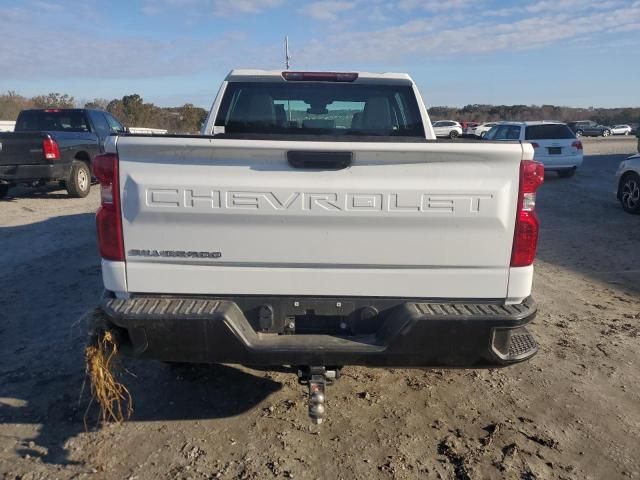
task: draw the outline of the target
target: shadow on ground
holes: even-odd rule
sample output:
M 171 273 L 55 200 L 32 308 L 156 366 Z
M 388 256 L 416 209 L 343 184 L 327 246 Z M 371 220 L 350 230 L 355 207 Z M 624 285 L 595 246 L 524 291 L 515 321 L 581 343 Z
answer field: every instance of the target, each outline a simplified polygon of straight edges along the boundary
M 87 328 L 78 320 L 99 302 L 102 290 L 99 260 L 95 242 L 95 221 L 92 213 L 54 217 L 25 225 L 0 228 L 0 270 L 11 274 L 0 276 L 0 390 L 0 447 L 17 450 L 17 454 L 35 456 L 48 463 L 61 465 L 70 464 L 69 453 L 65 448 L 65 441 L 85 431 L 84 418 L 89 399 L 88 386 L 83 389 L 84 371 L 84 351 Z M 130 389 L 135 403 L 132 421 L 164 421 L 221 418 L 239 415 L 253 408 L 282 386 L 265 374 L 252 374 L 241 368 L 220 365 L 204 366 L 171 366 L 160 362 L 123 359 L 121 378 Z M 90 428 L 96 426 L 97 412 L 93 409 L 88 416 Z
M 136 422 L 212 419 L 237 416 L 250 410 L 281 388 L 281 384 L 265 376 L 256 376 L 235 367 L 223 365 L 173 366 L 151 361 L 143 362 L 125 358 L 123 365 L 128 369 L 119 375 L 130 389 L 134 403 L 134 412 L 129 421 Z M 43 462 L 60 465 L 73 464 L 64 445 L 67 440 L 85 431 L 85 418 L 90 430 L 99 428 L 97 407 L 93 406 L 87 411 L 89 404 L 88 384 L 83 387 L 84 372 L 77 367 L 54 374 L 47 370 L 43 371 L 26 367 L 3 373 L 0 377 L 0 384 L 8 396 L 0 400 L 0 427 L 12 424 L 33 424 L 39 427 L 37 436 L 21 441 L 16 451 L 20 455 L 40 458 Z M 69 354 L 80 360 L 80 352 L 76 351 Z M 76 347 L 82 347 L 81 342 L 75 341 Z M 135 370 L 135 378 L 129 375 Z

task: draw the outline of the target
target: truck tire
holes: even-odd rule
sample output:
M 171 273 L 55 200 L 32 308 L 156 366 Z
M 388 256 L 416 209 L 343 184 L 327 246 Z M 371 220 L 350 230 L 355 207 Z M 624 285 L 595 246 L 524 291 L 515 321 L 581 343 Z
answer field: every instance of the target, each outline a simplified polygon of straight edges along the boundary
M 573 176 L 576 172 L 577 168 L 573 167 L 571 168 L 560 170 L 558 171 L 558 175 L 562 178 L 569 178 Z
M 6 184 L 0 184 L 0 199 L 6 197 L 8 193 L 10 187 Z
M 451 130 L 449 134 L 449 138 L 453 140 L 454 139 L 456 139 L 459 135 L 459 133 L 455 130 Z
M 624 175 L 621 180 L 619 186 L 618 197 L 624 210 L 629 213 L 636 214 L 640 214 L 640 176 L 633 172 L 631 172 Z
M 71 167 L 69 179 L 66 182 L 66 189 L 70 197 L 79 198 L 84 198 L 89 194 L 91 183 L 91 174 L 89 168 L 85 162 L 74 160 Z

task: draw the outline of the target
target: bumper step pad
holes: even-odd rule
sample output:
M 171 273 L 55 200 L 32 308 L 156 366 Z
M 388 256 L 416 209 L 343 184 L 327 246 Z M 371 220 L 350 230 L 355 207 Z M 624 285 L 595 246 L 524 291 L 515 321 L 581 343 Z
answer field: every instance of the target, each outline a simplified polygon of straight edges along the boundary
M 521 332 L 515 333 L 511 335 L 508 352 L 508 356 L 511 358 L 517 358 L 528 354 L 532 351 L 536 351 L 538 347 L 533 335 L 523 328 Z

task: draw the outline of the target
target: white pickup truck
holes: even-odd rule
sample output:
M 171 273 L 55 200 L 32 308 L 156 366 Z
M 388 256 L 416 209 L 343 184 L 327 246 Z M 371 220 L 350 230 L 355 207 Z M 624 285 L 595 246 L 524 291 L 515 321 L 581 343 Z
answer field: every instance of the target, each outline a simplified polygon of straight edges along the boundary
M 534 194 L 543 181 L 543 165 L 533 161 L 534 150 L 529 143 L 436 140 L 423 101 L 412 79 L 406 74 L 390 74 L 232 70 L 217 95 L 201 136 L 122 134 L 108 138 L 105 154 L 96 158 L 93 170 L 101 185 L 102 204 L 96 216 L 105 292 L 101 307 L 110 328 L 119 328 L 130 353 L 173 362 L 219 362 L 266 366 L 293 365 L 310 390 L 310 416 L 319 422 L 324 412 L 324 386 L 346 365 L 413 367 L 501 367 L 525 360 L 537 353 L 536 343 L 524 326 L 535 317 L 536 307 L 530 296 L 538 231 Z

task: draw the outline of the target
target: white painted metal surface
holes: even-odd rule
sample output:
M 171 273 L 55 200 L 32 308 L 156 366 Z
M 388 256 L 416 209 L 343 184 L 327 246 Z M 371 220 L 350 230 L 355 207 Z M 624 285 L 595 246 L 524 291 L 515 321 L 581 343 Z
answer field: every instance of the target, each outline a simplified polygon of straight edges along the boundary
M 288 142 L 171 138 L 122 137 L 118 141 L 128 291 L 135 292 L 234 294 L 345 295 L 506 298 L 520 164 L 522 145 L 409 143 Z M 300 171 L 288 166 L 285 152 L 290 149 L 354 151 L 355 158 L 351 168 L 337 171 Z M 168 252 L 202 252 L 186 258 Z M 132 251 L 151 251 L 147 256 L 131 255 Z
M 102 262 L 102 276 L 105 289 L 114 292 L 127 292 L 126 275 L 126 269 L 125 262 L 121 262 L 111 261 L 103 259 Z
M 13 132 L 15 127 L 15 121 L 12 121 L 0 120 L 0 132 Z
M 169 130 L 163 129 L 154 128 L 140 127 L 129 127 L 129 132 L 135 134 L 167 134 Z

